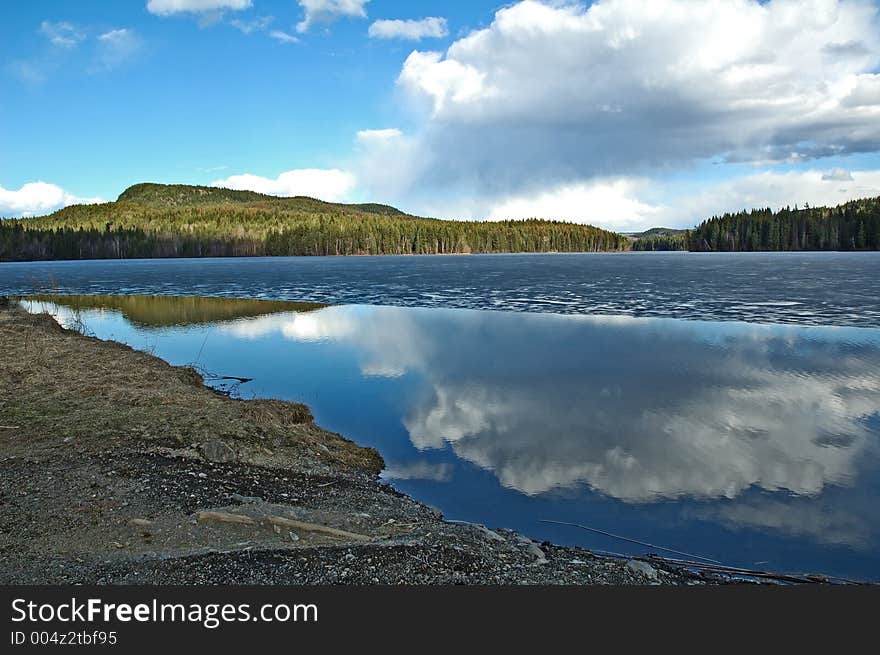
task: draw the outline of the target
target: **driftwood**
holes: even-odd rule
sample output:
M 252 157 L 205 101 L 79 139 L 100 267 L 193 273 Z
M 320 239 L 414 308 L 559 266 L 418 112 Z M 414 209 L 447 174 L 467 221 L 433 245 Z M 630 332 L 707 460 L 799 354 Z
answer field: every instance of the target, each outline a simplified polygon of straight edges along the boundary
M 257 523 L 254 519 L 246 515 L 234 514 L 226 512 L 212 511 L 202 511 L 197 513 L 197 520 L 201 522 L 209 521 L 247 525 L 256 525 Z
M 257 525 L 261 523 L 267 523 L 275 527 L 318 533 L 358 541 L 371 541 L 373 537 L 326 526 L 268 514 L 264 519 L 258 520 L 250 516 L 242 514 L 236 514 L 220 511 L 200 511 L 196 516 L 199 523 L 208 521 L 244 525 Z
M 372 537 L 339 529 L 312 523 L 304 522 L 288 518 L 270 515 L 266 518 L 270 524 L 281 527 L 325 534 L 360 541 L 370 541 Z

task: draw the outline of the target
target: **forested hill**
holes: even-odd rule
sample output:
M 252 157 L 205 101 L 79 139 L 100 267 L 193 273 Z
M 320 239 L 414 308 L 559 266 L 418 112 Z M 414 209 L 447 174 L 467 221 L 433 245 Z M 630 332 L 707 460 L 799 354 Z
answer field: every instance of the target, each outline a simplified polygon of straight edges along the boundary
M 625 236 L 631 239 L 631 249 L 639 251 L 673 251 L 688 250 L 690 234 L 689 230 L 656 227 L 639 233 L 629 233 Z
M 786 251 L 809 250 L 880 250 L 880 197 L 852 201 L 832 208 L 824 207 L 785 209 L 776 212 L 766 209 L 728 214 L 705 221 L 688 235 L 688 248 L 697 251 Z
M 590 226 L 543 220 L 493 222 L 440 220 L 411 216 L 385 205 L 328 203 L 304 197 L 281 198 L 245 191 L 182 185 L 138 184 L 124 191 L 116 202 L 71 206 L 44 217 L 0 220 L 0 261 L 125 258 L 290 255 L 414 254 L 577 251 L 585 252 L 629 250 L 629 241 L 621 235 Z
M 343 212 L 350 211 L 404 217 L 405 213 L 391 206 L 372 203 L 362 204 L 352 204 L 330 203 L 303 196 L 291 197 L 278 197 L 245 190 L 235 190 L 223 188 L 186 185 L 172 185 L 149 183 L 141 183 L 127 188 L 117 199 L 117 203 L 133 203 L 161 208 L 171 208 L 233 204 L 280 210 L 297 210 L 311 212 L 339 210 Z

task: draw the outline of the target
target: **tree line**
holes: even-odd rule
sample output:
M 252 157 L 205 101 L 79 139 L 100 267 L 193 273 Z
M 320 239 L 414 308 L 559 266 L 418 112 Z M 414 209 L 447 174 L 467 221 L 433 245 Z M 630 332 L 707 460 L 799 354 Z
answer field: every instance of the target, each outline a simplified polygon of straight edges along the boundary
M 588 225 L 536 219 L 497 222 L 438 220 L 407 215 L 392 207 L 374 204 L 350 205 L 323 202 L 308 198 L 277 198 L 254 193 L 181 185 L 142 184 L 127 189 L 116 202 L 66 207 L 45 217 L 0 220 L 0 261 L 130 258 L 488 253 L 517 252 L 598 252 L 636 250 L 747 251 L 820 250 L 880 250 L 880 197 L 857 200 L 835 207 L 760 209 L 725 214 L 708 219 L 692 230 L 682 232 L 656 227 L 635 239 Z
M 775 212 L 768 208 L 727 214 L 709 219 L 690 232 L 687 247 L 693 251 L 710 251 L 733 252 L 739 251 L 862 250 L 880 250 L 880 197 L 855 200 L 832 208 L 824 207 L 785 208 Z
M 337 205 L 306 199 L 300 204 L 282 198 L 277 207 L 266 201 L 212 204 L 145 203 L 127 200 L 97 205 L 71 206 L 45 217 L 0 220 L 0 261 L 176 257 L 421 254 L 526 252 L 588 252 L 628 250 L 626 237 L 588 225 L 542 220 L 491 222 L 442 220 L 413 217 L 381 205 Z

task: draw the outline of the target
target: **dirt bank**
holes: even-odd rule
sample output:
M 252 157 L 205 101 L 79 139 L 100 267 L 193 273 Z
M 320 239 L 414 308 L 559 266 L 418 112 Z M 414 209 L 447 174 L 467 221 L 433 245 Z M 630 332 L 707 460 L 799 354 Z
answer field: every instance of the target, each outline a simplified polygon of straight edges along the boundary
M 172 583 L 176 584 L 443 583 L 703 584 L 713 579 L 667 565 L 596 556 L 585 550 L 537 543 L 512 532 L 447 521 L 437 512 L 379 482 L 377 475 L 383 465 L 381 455 L 315 425 L 306 406 L 279 401 L 231 399 L 205 387 L 195 370 L 174 367 L 148 354 L 61 328 L 49 316 L 28 314 L 11 302 L 0 301 L 0 583 Z

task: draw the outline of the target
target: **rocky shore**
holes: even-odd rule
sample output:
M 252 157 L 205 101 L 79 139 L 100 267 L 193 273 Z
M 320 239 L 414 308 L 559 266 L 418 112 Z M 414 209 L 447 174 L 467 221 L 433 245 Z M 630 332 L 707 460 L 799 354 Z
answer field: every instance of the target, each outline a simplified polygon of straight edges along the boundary
M 382 483 L 377 476 L 384 465 L 380 454 L 316 426 L 307 407 L 282 401 L 232 399 L 206 387 L 196 370 L 174 367 L 146 353 L 61 328 L 50 316 L 27 314 L 12 301 L 0 302 L 0 584 L 133 584 L 709 584 L 729 579 L 652 559 L 640 560 L 600 556 L 582 549 L 539 543 L 510 531 L 445 520 L 440 513 Z

